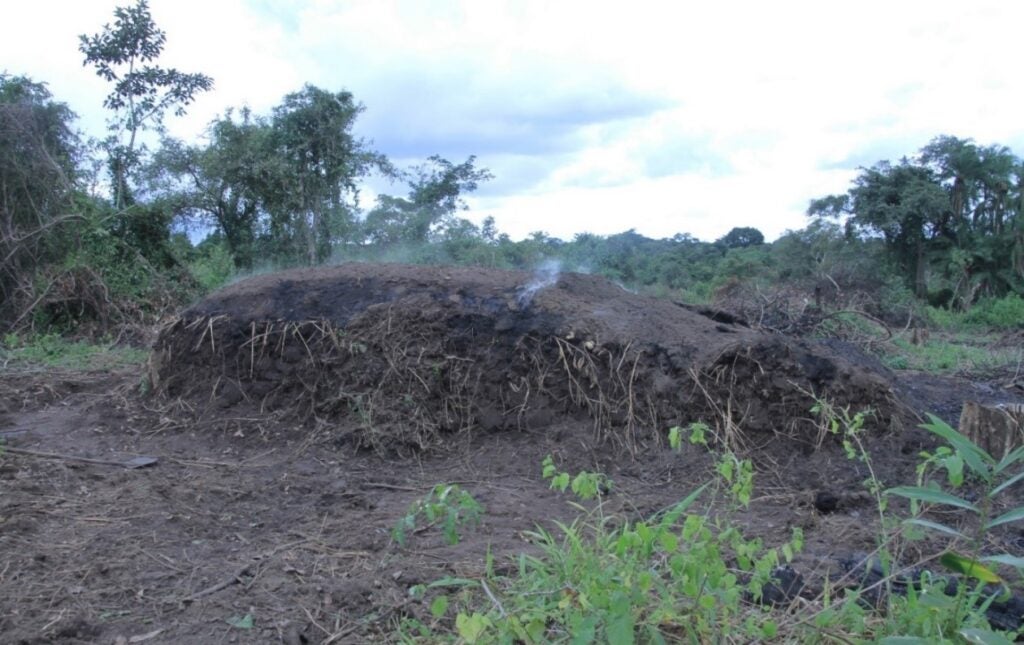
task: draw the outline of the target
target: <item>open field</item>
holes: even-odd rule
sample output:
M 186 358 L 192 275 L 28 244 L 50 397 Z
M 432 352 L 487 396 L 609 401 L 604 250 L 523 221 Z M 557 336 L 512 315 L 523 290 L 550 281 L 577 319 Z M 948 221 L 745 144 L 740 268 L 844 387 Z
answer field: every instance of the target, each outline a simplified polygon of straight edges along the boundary
M 773 612 L 749 602 L 748 615 L 801 634 L 792 606 L 813 614 L 824 610 L 822 592 L 855 585 L 847 563 L 876 550 L 881 529 L 875 498 L 863 484 L 870 477 L 886 487 L 913 483 L 920 452 L 936 445 L 916 424 L 930 410 L 955 425 L 963 401 L 1021 401 L 1022 389 L 1012 375 L 980 383 L 953 376 L 891 371 L 852 346 L 765 334 L 715 312 L 644 298 L 589 276 L 555 276 L 532 291 L 530 274 L 462 269 L 352 266 L 262 277 L 215 294 L 164 327 L 149 364 L 124 361 L 91 370 L 11 360 L 0 374 L 0 432 L 9 450 L 0 456 L 0 627 L 4 642 L 291 643 L 353 643 L 455 633 L 456 608 L 503 606 L 514 599 L 480 582 L 514 578 L 521 553 L 539 556 L 538 527 L 553 532 L 582 515 L 594 526 L 622 527 L 658 514 L 719 477 L 723 450 L 754 466 L 748 506 L 717 485 L 698 498 L 691 512 L 733 525 L 768 549 L 790 544 L 795 530 L 804 537 L 790 564 L 805 584 Z M 478 522 L 459 523 L 453 544 L 440 521 L 413 521 L 401 541 L 392 532 L 440 484 L 454 484 L 482 506 Z M 876 411 L 857 437 L 871 461 L 851 458 L 811 408 L 816 402 Z M 559 472 L 600 474 L 614 482 L 596 502 L 552 489 L 541 468 L 548 455 Z M 670 446 L 669 428 L 705 422 L 708 442 Z M 909 564 L 933 558 L 943 541 L 914 541 L 901 552 Z M 989 536 L 1003 553 L 1024 554 L 1018 530 L 1005 530 Z M 434 602 L 445 585 L 426 588 L 445 577 L 475 584 L 452 592 L 449 610 Z M 122 464 L 135 456 L 154 457 L 157 463 L 132 470 Z M 569 636 L 553 624 L 538 642 Z

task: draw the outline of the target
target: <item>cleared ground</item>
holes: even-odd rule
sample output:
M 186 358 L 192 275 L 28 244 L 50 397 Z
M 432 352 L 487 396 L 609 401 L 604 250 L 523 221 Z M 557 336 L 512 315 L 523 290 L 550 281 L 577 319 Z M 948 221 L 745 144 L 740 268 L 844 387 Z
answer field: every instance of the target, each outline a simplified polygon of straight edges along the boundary
M 793 525 L 804 528 L 807 546 L 794 565 L 814 584 L 837 569 L 839 558 L 874 548 L 873 506 L 863 491 L 864 465 L 847 459 L 810 413 L 810 391 L 848 405 L 880 410 L 866 440 L 884 485 L 908 482 L 926 437 L 914 427 L 916 411 L 935 410 L 954 421 L 961 401 L 1019 397 L 1019 393 L 951 378 L 893 373 L 850 347 L 762 334 L 720 314 L 635 296 L 595 277 L 555 277 L 474 270 L 359 266 L 263 277 L 234 287 L 188 310 L 159 336 L 155 364 L 99 372 L 8 368 L 0 373 L 0 432 L 10 448 L 64 457 L 9 452 L 0 456 L 0 629 L 3 642 L 300 643 L 380 641 L 404 615 L 430 620 L 428 608 L 408 595 L 410 587 L 449 575 L 480 577 L 489 550 L 500 568 L 531 546 L 522 532 L 576 516 L 568 496 L 549 490 L 539 464 L 550 453 L 565 471 L 601 471 L 615 481 L 605 512 L 621 518 L 645 517 L 678 501 L 711 477 L 712 454 L 696 445 L 675 454 L 663 442 L 668 426 L 704 419 L 756 464 L 754 502 L 736 521 L 771 545 L 786 541 Z M 419 530 L 400 548 L 390 532 L 412 503 L 442 482 L 458 483 L 484 505 L 483 523 L 451 547 L 436 526 Z M 813 502 L 823 492 L 837 497 L 837 511 L 823 515 Z M 157 464 L 135 470 L 117 465 L 135 456 L 156 457 Z

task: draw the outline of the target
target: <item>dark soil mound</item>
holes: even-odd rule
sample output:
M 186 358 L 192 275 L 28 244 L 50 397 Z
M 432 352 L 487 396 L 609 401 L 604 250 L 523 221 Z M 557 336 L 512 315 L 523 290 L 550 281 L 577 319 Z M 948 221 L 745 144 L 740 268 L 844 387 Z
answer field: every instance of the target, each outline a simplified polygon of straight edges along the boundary
M 153 356 L 151 375 L 158 392 L 206 407 L 245 406 L 328 422 L 340 437 L 373 448 L 426 448 L 455 433 L 543 427 L 567 419 L 590 419 L 600 436 L 631 449 L 662 435 L 669 426 L 703 419 L 730 441 L 772 432 L 813 442 L 820 440 L 820 424 L 808 413 L 817 396 L 858 410 L 871 405 L 883 428 L 895 420 L 896 403 L 886 380 L 877 371 L 853 364 L 825 346 L 755 331 L 728 316 L 629 293 L 602 278 L 578 274 L 542 275 L 471 268 L 352 264 L 259 276 L 221 290 L 187 310 L 160 334 Z

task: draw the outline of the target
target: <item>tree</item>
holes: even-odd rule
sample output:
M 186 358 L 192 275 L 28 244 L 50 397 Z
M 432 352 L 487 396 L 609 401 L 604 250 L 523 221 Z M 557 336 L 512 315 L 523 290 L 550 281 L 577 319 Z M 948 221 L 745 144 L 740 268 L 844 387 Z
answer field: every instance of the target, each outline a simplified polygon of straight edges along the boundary
M 735 227 L 729 231 L 726 235 L 719 239 L 717 243 L 731 249 L 734 248 L 742 248 L 764 244 L 764 236 L 758 229 L 750 227 Z
M 423 244 L 429 241 L 431 233 L 441 227 L 452 224 L 455 213 L 466 208 L 464 195 L 477 189 L 480 183 L 494 177 L 487 169 L 479 169 L 475 167 L 476 156 L 471 156 L 464 162 L 457 165 L 435 154 L 429 158 L 427 164 L 416 167 L 406 176 L 409 180 L 410 192 L 406 198 L 381 195 L 376 206 L 367 216 L 364 226 L 366 237 L 373 242 L 387 245 L 399 243 L 412 244 Z
M 274 156 L 271 127 L 266 120 L 252 115 L 247 109 L 242 109 L 240 120 L 236 120 L 231 111 L 211 124 L 206 146 L 189 146 L 177 140 L 165 139 L 147 168 L 148 188 L 153 195 L 168 202 L 177 214 L 206 226 L 212 224 L 223 236 L 223 240 L 237 269 L 252 269 L 260 219 L 265 213 L 266 195 L 280 192 L 282 165 Z
M 997 296 L 1020 289 L 1024 280 L 1024 223 L 1021 216 L 1024 209 L 1024 166 L 1008 148 L 998 145 L 980 146 L 968 139 L 940 135 L 923 147 L 915 160 L 904 158 L 898 165 L 882 162 L 862 171 L 847 194 L 812 200 L 808 213 L 824 217 L 847 217 L 848 229 L 865 236 L 881 236 L 891 257 L 903 267 L 917 296 L 927 295 L 929 270 L 937 277 L 939 301 L 966 308 L 983 295 Z
M 355 228 L 354 211 L 358 204 L 358 180 L 376 169 L 388 175 L 393 171 L 384 156 L 370 150 L 367 143 L 351 134 L 354 122 L 364 109 L 347 90 L 334 93 L 307 84 L 301 91 L 287 95 L 281 104 L 272 111 L 273 150 L 280 160 L 284 183 L 266 201 L 271 214 L 273 232 L 292 238 L 304 246 L 307 263 L 314 264 L 327 258 L 335 240 L 349 238 Z
M 78 165 L 81 155 L 81 144 L 71 125 L 75 115 L 64 103 L 54 101 L 46 86 L 28 78 L 0 74 L 0 321 L 9 321 L 17 313 L 13 307 L 21 305 L 17 290 L 28 287 L 36 268 L 58 256 L 64 247 L 64 239 L 59 233 L 62 226 L 80 217 L 73 206 L 77 195 Z
M 920 159 L 922 164 L 932 169 L 938 181 L 943 184 L 949 194 L 950 206 L 947 217 L 943 218 L 938 222 L 940 233 L 960 243 L 960 238 L 967 234 L 969 227 L 967 215 L 978 196 L 982 164 L 977 146 L 970 140 L 943 135 L 935 138 L 921 150 Z
M 139 0 L 133 7 L 116 7 L 114 26 L 107 24 L 100 33 L 91 36 L 81 35 L 79 49 L 84 55 L 84 65 L 93 65 L 98 76 L 113 84 L 113 88 L 104 101 L 104 106 L 115 113 L 110 123 L 111 136 L 107 141 L 114 207 L 120 209 L 132 203 L 128 181 L 139 162 L 138 136 L 143 130 L 161 127 L 164 114 L 169 110 L 179 117 L 185 113 L 185 107 L 192 103 L 197 93 L 211 89 L 214 81 L 201 73 L 185 73 L 172 68 L 164 68 L 151 64 L 160 56 L 166 41 L 166 34 L 156 26 L 150 13 L 147 0 Z
M 864 172 L 855 182 L 855 187 L 850 191 L 855 223 L 865 231 L 881 233 L 898 260 L 913 278 L 912 284 L 917 297 L 927 296 L 927 250 L 941 223 L 947 216 L 949 200 L 929 169 L 914 165 L 905 159 L 895 166 L 882 162 Z

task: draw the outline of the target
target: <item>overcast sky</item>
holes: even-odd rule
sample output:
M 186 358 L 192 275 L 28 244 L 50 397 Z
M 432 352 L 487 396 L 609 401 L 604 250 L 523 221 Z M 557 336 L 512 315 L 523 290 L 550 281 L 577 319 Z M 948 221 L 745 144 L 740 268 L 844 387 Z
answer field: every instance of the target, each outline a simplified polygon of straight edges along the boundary
M 912 153 L 939 133 L 1024 149 L 1024 79 L 1019 68 L 1024 2 L 870 2 L 558 2 L 420 1 L 150 0 L 153 17 L 169 38 L 161 64 L 212 75 L 216 88 L 193 104 L 187 117 L 167 120 L 173 135 L 195 140 L 208 122 L 229 107 L 247 105 L 262 114 L 307 82 L 329 90 L 349 89 L 366 107 L 356 130 L 401 166 L 439 154 L 457 163 L 472 155 L 496 176 L 471 198 L 470 220 L 493 214 L 500 229 L 518 239 L 538 229 L 568 239 L 578 232 L 609 234 L 632 228 L 654 238 L 685 232 L 710 241 L 736 226 L 755 226 L 770 238 L 805 225 L 804 211 L 810 198 L 846 190 L 858 167 Z M 121 0 L 7 2 L 0 25 L 0 69 L 43 81 L 79 114 L 83 131 L 103 135 L 105 84 L 81 64 L 77 35 L 98 32 Z M 379 187 L 403 195 L 404 186 Z

